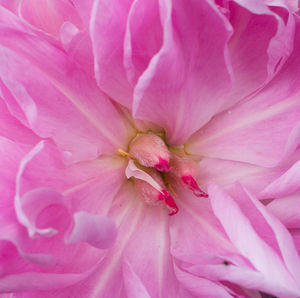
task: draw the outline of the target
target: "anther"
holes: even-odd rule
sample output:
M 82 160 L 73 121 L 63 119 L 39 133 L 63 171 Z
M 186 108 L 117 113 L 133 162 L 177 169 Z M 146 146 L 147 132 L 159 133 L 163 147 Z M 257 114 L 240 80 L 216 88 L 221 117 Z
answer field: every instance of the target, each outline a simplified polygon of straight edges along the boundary
M 162 139 L 158 136 L 151 133 L 145 134 L 138 134 L 132 142 L 131 142 L 129 154 L 135 158 L 139 163 L 141 165 L 154 168 L 161 172 L 168 172 L 170 169 L 169 163 L 170 159 L 170 154 L 168 149 L 166 145 Z
M 171 157 L 171 164 L 172 168 L 170 172 L 168 174 L 173 181 L 179 186 L 180 184 L 186 187 L 192 191 L 195 196 L 200 197 L 205 197 L 207 198 L 208 196 L 204 191 L 200 189 L 195 178 L 197 175 L 197 165 L 193 160 L 182 153 L 181 155 L 172 152 Z

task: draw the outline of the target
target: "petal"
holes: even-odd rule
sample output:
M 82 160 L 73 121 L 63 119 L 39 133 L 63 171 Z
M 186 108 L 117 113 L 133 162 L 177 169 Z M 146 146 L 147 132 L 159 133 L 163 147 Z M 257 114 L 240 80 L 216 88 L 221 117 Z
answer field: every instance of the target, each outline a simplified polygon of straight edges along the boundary
M 188 10 L 185 2 L 180 0 L 171 2 L 167 0 L 160 2 L 160 13 L 163 29 L 163 43 L 158 53 L 153 56 L 147 68 L 139 78 L 134 91 L 133 113 L 135 118 L 151 121 L 165 128 L 169 144 L 182 144 L 193 133 L 209 120 L 220 108 L 224 102 L 221 95 L 231 88 L 231 76 L 228 67 L 226 44 L 231 34 L 231 28 L 227 21 L 209 1 L 194 2 L 190 4 Z M 214 35 L 209 34 L 213 25 Z
M 59 35 L 60 28 L 65 21 L 70 21 L 75 25 L 79 27 L 81 26 L 81 21 L 74 8 L 68 1 L 64 0 L 53 0 L 50 2 L 46 0 L 22 0 L 19 9 L 19 13 L 22 18 L 33 26 L 39 29 L 56 37 L 60 36 Z
M 299 117 L 300 109 L 298 81 L 299 75 L 299 65 L 300 61 L 297 53 L 300 45 L 300 32 L 297 27 L 297 31 L 294 51 L 278 75 L 274 78 L 270 84 L 255 96 L 231 109 L 218 115 L 189 140 L 186 148 L 190 153 L 203 155 L 210 157 L 246 162 L 258 165 L 270 167 L 276 165 L 295 150 L 299 143 L 300 137 L 300 128 Z
M 131 107 L 132 97 L 132 88 L 127 80 L 125 71 L 123 65 L 123 42 L 126 25 L 126 21 L 132 0 L 95 0 L 92 8 L 90 26 L 90 33 L 93 47 L 95 70 L 95 76 L 98 84 L 109 96 L 123 105 L 129 108 Z
M 260 197 L 265 198 L 277 198 L 287 196 L 296 192 L 300 190 L 300 184 L 299 186 L 300 176 L 300 161 L 299 161 L 294 164 L 294 165 L 278 178 L 267 186 L 262 192 L 261 191 Z
M 44 291 L 48 291 L 52 290 L 56 288 L 63 288 L 71 285 L 76 283 L 85 278 L 87 274 L 65 274 L 45 273 L 28 272 L 16 275 L 14 274 L 0 278 L 0 290 L 2 293 L 23 291 L 38 290 Z M 31 292 L 29 297 L 33 297 Z
M 0 5 L 16 13 L 17 13 L 20 0 L 0 0 Z
M 199 162 L 198 171 L 199 173 L 198 180 L 203 188 L 205 189 L 210 182 L 213 181 L 228 191 L 235 187 L 235 183 L 239 182 L 261 199 L 262 198 L 260 194 L 262 190 L 283 174 L 287 170 L 290 165 L 290 162 L 277 167 L 271 168 L 260 167 L 246 163 L 227 160 L 208 158 L 204 158 Z
M 12 58 L 9 62 L 4 59 L 1 63 L 3 72 L 8 75 L 7 70 L 11 70 L 11 81 L 6 78 L 6 82 L 12 91 L 18 92 L 16 96 L 20 102 L 20 96 L 30 99 L 35 104 L 37 109 L 41 109 L 37 116 L 42 115 L 43 108 L 45 114 L 40 120 L 39 126 L 46 137 L 53 137 L 54 132 L 49 128 L 48 121 L 52 120 L 54 124 L 58 122 L 65 122 L 66 126 L 69 122 L 64 120 L 67 114 L 72 122 L 72 127 L 78 123 L 78 128 L 68 129 L 68 131 L 79 132 L 84 128 L 90 128 L 91 130 L 87 135 L 90 139 L 85 145 L 81 146 L 69 144 L 68 152 L 73 147 L 79 149 L 78 156 L 72 156 L 73 160 L 77 160 L 82 158 L 80 155 L 86 154 L 86 148 L 90 148 L 88 155 L 96 157 L 102 152 L 114 152 L 118 147 L 127 145 L 128 132 L 129 127 L 125 125 L 120 114 L 106 96 L 98 89 L 93 80 L 82 71 L 61 51 L 41 39 L 13 29 L 14 33 L 10 34 L 5 34 L 15 27 L 12 22 L 19 22 L 10 15 L 6 16 L 9 13 L 1 11 L 4 20 L 10 25 L 3 25 L 0 30 L 1 40 L 1 44 L 9 48 L 19 55 L 17 59 L 16 54 L 11 53 L 5 58 Z M 27 65 L 27 70 L 31 75 L 20 78 L 20 71 Z M 21 62 L 20 67 L 10 68 L 16 57 L 18 62 Z M 34 83 L 39 77 L 43 83 L 41 87 L 38 86 Z M 51 99 L 47 99 L 43 102 L 44 96 L 51 96 Z M 54 115 L 49 119 L 45 119 L 47 114 Z M 61 126 L 54 131 L 58 132 L 61 131 Z M 57 139 L 65 140 L 66 134 L 64 133 L 65 136 Z M 43 92 L 45 86 L 49 92 Z M 55 116 L 61 110 L 59 117 Z M 42 92 L 43 96 L 38 96 Z M 84 155 L 84 160 L 88 157 Z M 53 100 L 57 97 L 57 101 Z
M 292 229 L 299 229 L 300 227 L 300 212 L 299 208 L 300 200 L 300 195 L 298 192 L 297 194 L 291 195 L 287 197 L 272 200 L 267 206 L 267 209 L 279 219 L 287 228 Z
M 175 267 L 176 276 L 178 279 L 184 286 L 187 289 L 194 295 L 197 297 L 204 297 L 211 298 L 215 297 L 226 298 L 232 297 L 228 291 L 226 291 L 226 288 L 220 284 L 216 283 L 205 278 L 201 278 L 188 273 L 181 270 L 176 266 Z
M 228 236 L 235 245 L 244 256 L 249 259 L 257 271 L 262 273 L 264 277 L 264 283 L 261 283 L 261 279 L 250 273 L 253 277 L 252 282 L 252 288 L 258 281 L 260 290 L 278 295 L 289 295 L 294 297 L 298 296 L 300 291 L 299 284 L 299 269 L 300 260 L 296 250 L 291 236 L 282 224 L 275 217 L 270 214 L 262 204 L 243 190 L 238 190 L 239 200 L 239 205 L 216 185 L 211 184 L 209 187 L 209 192 L 214 212 L 222 224 Z M 250 287 L 245 276 L 245 287 Z M 239 221 L 239 225 L 234 224 Z M 243 280 L 238 281 L 243 284 Z
M 140 169 L 136 166 L 132 160 L 129 160 L 128 165 L 125 172 L 127 179 L 133 177 L 144 181 L 151 185 L 151 186 L 160 192 L 162 191 L 162 189 L 160 185 L 148 174 L 144 171 Z
M 251 100 L 219 115 L 190 139 L 187 144 L 187 148 L 188 152 L 205 156 L 212 158 L 218 158 L 250 163 L 256 165 L 270 167 L 275 166 L 295 150 L 300 138 L 299 120 L 300 114 L 300 103 L 298 99 L 299 94 L 295 94 L 291 96 L 287 94 L 278 95 L 280 86 L 274 83 L 273 88 L 269 87 L 266 91 L 261 93 Z
M 90 17 L 93 4 L 94 0 L 72 0 L 72 2 L 74 6 L 77 10 L 79 15 L 81 15 L 82 20 L 85 25 L 86 26 L 90 25 L 89 24 Z
M 123 263 L 123 277 L 126 290 L 126 293 L 128 297 L 137 298 L 149 298 L 151 297 L 144 286 L 140 279 L 134 271 L 132 267 L 129 262 L 125 260 Z
M 114 242 L 117 235 L 117 230 L 112 220 L 106 217 L 99 215 L 93 215 L 86 212 L 81 211 L 74 214 L 75 225 L 70 235 L 67 239 L 67 244 L 71 244 L 80 241 L 85 241 L 93 246 L 101 249 L 105 249 L 111 246 Z
M 29 129 L 25 126 L 18 120 L 14 117 L 12 116 L 4 102 L 4 100 L 0 98 L 0 132 L 1 136 L 7 138 L 11 140 L 25 144 L 36 144 L 39 140 L 37 136 Z
M 155 0 L 136 0 L 131 5 L 126 24 L 126 30 L 124 38 L 124 59 L 123 61 L 128 81 L 134 86 L 137 82 L 141 74 L 144 72 L 153 56 L 159 51 L 162 45 L 163 33 L 159 11 L 159 1 Z
M 77 65 L 80 65 L 83 70 L 92 77 L 94 77 L 94 60 L 91 41 L 88 30 L 86 29 L 81 31 L 75 26 L 72 23 L 66 22 L 61 26 L 60 35 L 61 41 L 65 50 L 67 51 L 69 57 L 73 59 Z
M 264 1 L 241 1 L 234 1 L 227 6 L 229 17 L 234 30 L 234 33 L 228 45 L 235 80 L 232 92 L 228 95 L 229 101 L 238 101 L 269 82 L 279 70 L 293 50 L 294 25 L 294 17 L 288 14 L 288 10 L 283 10 L 289 20 L 285 23 L 285 19 L 271 10 Z

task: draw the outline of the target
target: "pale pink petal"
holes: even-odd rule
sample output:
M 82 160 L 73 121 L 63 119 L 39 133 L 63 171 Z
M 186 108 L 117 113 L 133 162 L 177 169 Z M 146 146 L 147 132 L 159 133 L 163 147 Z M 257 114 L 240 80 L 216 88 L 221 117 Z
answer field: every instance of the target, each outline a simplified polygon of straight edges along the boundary
M 51 227 L 47 227 L 43 229 L 39 229 L 36 225 L 37 219 L 41 212 L 48 207 L 54 205 L 64 206 L 66 204 L 62 195 L 58 192 L 54 190 L 46 188 L 37 188 L 25 193 L 20 199 L 17 193 L 16 204 L 16 212 L 18 216 L 20 222 L 27 227 L 30 237 L 34 237 L 36 233 L 48 237 L 55 235 L 58 231 Z
M 81 20 L 75 9 L 68 0 L 53 0 L 49 1 L 45 0 L 22 0 L 19 7 L 19 13 L 21 17 L 30 24 L 38 29 L 43 31 L 56 37 L 59 37 L 60 28 L 64 22 L 68 21 L 72 23 L 78 27 L 81 27 Z
M 227 159 L 252 163 L 257 165 L 268 166 L 273 166 L 277 164 L 294 151 L 298 145 L 300 140 L 299 103 L 298 96 L 299 97 L 298 79 L 300 61 L 298 55 L 298 51 L 300 36 L 300 29 L 298 25 L 296 35 L 294 52 L 289 58 L 284 66 L 271 83 L 255 96 L 231 109 L 218 115 L 197 133 L 188 141 L 187 148 L 189 152 L 215 158 Z M 296 79 L 291 80 L 291 76 Z
M 195 296 L 197 297 L 201 297 L 214 298 L 214 297 L 227 298 L 232 297 L 225 287 L 208 279 L 203 278 L 193 275 L 181 270 L 175 265 L 175 270 L 176 276 L 180 283 L 191 293 Z
M 162 191 L 162 187 L 148 174 L 144 171 L 138 168 L 132 160 L 130 160 L 127 165 L 125 173 L 127 178 L 129 179 L 129 178 L 133 177 L 144 181 L 151 185 L 151 186 L 160 192 Z
M 114 246 L 106 253 L 105 257 L 98 263 L 95 271 L 84 281 L 77 284 L 77 285 L 60 290 L 59 292 L 63 297 L 74 296 L 95 298 L 99 297 L 118 297 L 116 298 L 126 297 L 126 290 L 124 286 L 122 267 L 124 252 L 130 242 L 133 238 L 136 230 L 146 214 L 144 211 L 145 205 L 134 196 L 134 189 L 131 184 L 124 184 L 117 196 L 113 204 L 109 217 L 114 220 L 118 229 L 118 235 Z M 136 246 L 134 249 L 134 253 L 136 256 Z
M 127 247 L 124 251 L 124 254 L 130 263 L 134 271 L 140 279 L 151 297 L 167 297 L 168 295 L 175 298 L 179 286 L 174 273 L 172 259 L 170 252 L 169 225 L 169 217 L 163 208 L 159 208 L 155 206 L 144 210 L 143 215 L 143 219 L 139 221 L 134 234 Z M 144 253 L 138 254 L 136 253 L 136 246 Z
M 71 41 L 73 40 L 74 36 L 76 36 L 78 34 L 79 30 L 73 23 L 67 21 L 63 23 L 60 28 L 60 38 L 64 49 L 67 50 L 69 49 Z
M 134 86 L 136 84 L 139 77 L 147 67 L 152 57 L 161 49 L 163 38 L 163 34 L 162 25 L 160 19 L 159 7 L 160 5 L 158 0 L 137 0 L 132 3 L 128 16 L 126 24 L 126 30 L 124 40 L 124 68 L 125 68 L 128 81 Z
M 17 13 L 19 5 L 19 3 L 22 1 L 20 0 L 0 0 L 0 5 L 10 10 L 15 13 Z
M 92 138 L 85 146 L 75 146 L 82 154 L 95 158 L 102 152 L 114 152 L 118 147 L 127 145 L 128 133 L 131 134 L 130 130 L 123 121 L 122 117 L 107 97 L 98 89 L 93 80 L 82 71 L 61 51 L 44 41 L 21 31 L 12 31 L 12 21 L 17 22 L 10 14 L 9 18 L 4 12 L 4 20 L 10 24 L 1 28 L 0 32 L 1 38 L 1 45 L 8 47 L 20 55 L 17 59 L 16 54 L 11 54 L 7 57 L 11 58 L 9 65 L 14 62 L 14 59 L 24 61 L 20 66 L 30 63 L 28 71 L 36 74 L 29 77 L 24 76 L 18 84 L 20 86 L 19 92 L 23 95 L 29 97 L 29 86 L 34 86 L 33 76 L 35 79 L 41 77 L 46 85 L 49 92 L 43 92 L 43 95 L 51 96 L 51 100 L 44 102 L 45 113 L 46 111 L 51 114 L 51 107 L 47 106 L 52 103 L 58 105 L 54 100 L 57 95 L 60 99 L 65 98 L 61 105 L 68 106 L 77 114 L 76 116 L 69 110 L 68 117 L 74 121 L 73 125 L 77 123 L 79 114 L 79 119 L 85 120 L 84 124 L 80 124 L 78 129 L 72 129 L 71 131 L 80 131 L 84 128 L 89 127 L 95 132 L 90 135 Z M 36 98 L 42 90 L 36 85 L 31 96 L 31 101 L 35 100 L 37 107 L 42 103 L 43 97 Z M 12 79 L 10 82 L 10 89 L 16 88 L 13 82 L 17 83 L 18 74 L 16 71 L 18 67 L 12 69 Z M 1 61 L 3 71 L 9 71 L 4 66 L 8 64 L 3 57 L 4 61 Z M 44 129 L 48 128 L 46 119 L 42 119 Z M 73 160 L 78 160 L 79 156 L 72 156 Z M 90 150 L 87 154 L 87 148 L 92 148 L 92 157 Z M 55 111 L 60 110 L 56 105 Z M 54 123 L 59 119 L 52 119 Z M 8 78 L 5 83 L 9 83 Z M 69 121 L 64 121 L 66 125 Z M 39 76 L 36 71 L 41 74 Z M 49 90 L 49 85 L 52 86 Z
M 287 196 L 296 192 L 300 190 L 300 161 L 298 161 L 289 169 L 278 178 L 274 181 L 264 188 L 260 195 L 260 197 L 265 198 L 277 198 Z
M 126 289 L 126 293 L 128 297 L 137 298 L 151 298 L 151 297 L 143 284 L 140 279 L 134 271 L 132 267 L 128 261 L 124 260 L 123 263 L 123 276 L 124 284 Z
M 85 26 L 88 26 L 89 24 L 90 17 L 93 4 L 94 0 L 74 0 L 70 1 L 72 2 L 74 6 L 77 10 L 78 14 L 80 15 Z
M 126 74 L 123 65 L 123 41 L 125 33 L 126 21 L 132 1 L 133 0 L 95 0 L 92 8 L 90 24 L 90 32 L 94 56 L 95 70 L 95 75 L 98 85 L 112 98 L 128 108 L 131 108 L 132 98 L 132 87 L 127 80 Z
M 251 279 L 252 283 L 251 287 L 256 287 L 255 283 L 259 282 L 261 290 L 278 295 L 285 295 L 291 297 L 296 297 L 300 294 L 299 279 L 300 260 L 297 253 L 291 236 L 281 223 L 267 211 L 263 205 L 244 191 L 239 191 L 239 205 L 228 195 L 217 186 L 213 184 L 209 186 L 209 192 L 214 212 L 222 224 L 228 236 L 233 243 L 244 257 L 248 258 L 257 271 L 263 274 L 264 278 L 263 284 L 260 278 L 255 276 L 255 272 L 249 272 L 249 276 L 250 280 L 239 278 L 239 282 L 248 287 Z M 243 275 L 237 274 L 236 276 L 242 277 Z M 233 224 L 233 221 L 240 224 Z
M 160 16 L 162 20 L 163 34 L 163 44 L 159 51 L 151 60 L 147 68 L 140 77 L 135 87 L 133 109 L 134 117 L 151 121 L 165 128 L 169 144 L 181 144 L 193 133 L 209 120 L 220 108 L 224 104 L 222 95 L 231 88 L 231 77 L 228 68 L 226 44 L 231 34 L 231 27 L 223 15 L 208 1 L 194 2 L 189 5 L 188 10 L 185 1 L 172 1 L 166 0 L 160 2 Z M 214 34 L 209 33 L 213 25 Z
M 202 261 L 221 256 L 234 255 L 239 253 L 229 240 L 218 220 L 214 215 L 209 199 L 197 199 L 192 193 L 183 190 L 177 194 L 179 211 L 170 221 L 171 248 L 171 252 L 174 258 L 190 262 L 200 259 Z
M 233 188 L 235 183 L 238 181 L 253 193 L 261 199 L 262 198 L 261 193 L 263 189 L 264 189 L 275 180 L 285 173 L 291 164 L 293 164 L 294 160 L 284 163 L 277 167 L 269 168 L 257 166 L 246 163 L 227 160 L 208 158 L 204 158 L 199 162 L 198 171 L 199 171 L 198 180 L 203 188 L 205 189 L 210 181 L 214 181 L 228 191 Z M 296 160 L 300 157 L 298 153 L 293 156 Z
M 187 145 L 188 152 L 195 154 L 200 154 L 209 157 L 245 162 L 257 165 L 270 167 L 276 165 L 286 157 L 286 153 L 295 149 L 299 142 L 300 138 L 299 120 L 300 118 L 300 101 L 298 100 L 299 94 L 291 95 L 283 91 L 275 84 L 251 100 L 219 115 L 191 138 Z
M 21 122 L 11 115 L 5 104 L 3 99 L 0 98 L 0 133 L 2 137 L 5 137 L 11 140 L 18 142 L 30 144 L 36 144 L 39 140 L 39 138 L 29 129 L 21 123 Z
M 8 275 L 0 278 L 0 288 L 2 293 L 13 292 L 17 292 L 21 291 L 25 292 L 33 290 L 39 291 L 50 291 L 57 288 L 63 288 L 79 282 L 88 276 L 88 273 L 80 274 L 76 273 L 72 274 L 64 273 L 65 274 L 55 273 L 42 273 L 44 274 L 33 272 L 24 272 L 26 273 Z M 34 297 L 31 292 L 27 297 Z
M 88 30 L 86 29 L 79 31 L 78 28 L 71 23 L 66 22 L 61 26 L 60 35 L 61 41 L 65 50 L 67 51 L 69 57 L 74 60 L 77 65 L 80 65 L 83 70 L 93 78 L 94 76 L 94 59 L 93 55 L 91 42 Z
M 117 235 L 117 231 L 113 221 L 106 217 L 100 215 L 96 215 L 90 214 L 86 212 L 81 211 L 74 214 L 74 225 L 75 225 L 67 239 L 67 244 L 71 244 L 80 241 L 85 241 L 91 245 L 99 248 L 104 249 L 110 247 L 114 242 Z
M 237 101 L 250 94 L 270 81 L 284 63 L 290 54 L 293 48 L 294 25 L 294 16 L 288 15 L 288 11 L 283 11 L 287 14 L 288 21 L 285 25 L 285 19 L 268 8 L 264 1 L 245 1 L 234 1 L 228 4 L 228 13 L 234 30 L 234 34 L 228 44 L 231 62 L 235 79 L 233 89 L 231 93 L 227 95 L 229 103 L 234 100 Z
M 267 205 L 267 209 L 279 219 L 287 228 L 292 229 L 300 229 L 300 195 L 298 192 L 297 194 L 291 195 L 290 196 L 278 199 L 275 199 Z
M 184 296 L 177 296 L 177 290 L 181 289 L 174 275 L 172 261 L 169 251 L 169 246 L 168 223 L 169 217 L 163 209 L 158 209 L 155 207 L 147 206 L 135 195 L 134 190 L 131 184 L 125 184 L 116 197 L 109 215 L 115 221 L 118 228 L 118 234 L 115 245 L 108 252 L 103 260 L 99 265 L 97 270 L 83 283 L 79 283 L 77 286 L 66 289 L 62 292 L 66 296 L 71 296 L 75 293 L 95 298 L 100 296 L 107 297 L 127 297 L 126 291 L 128 287 L 123 279 L 124 274 L 124 268 L 123 263 L 126 259 L 139 282 L 140 286 L 146 290 L 151 297 L 164 297 L 169 294 L 173 297 L 186 297 Z M 143 253 L 137 254 L 137 247 L 141 247 Z

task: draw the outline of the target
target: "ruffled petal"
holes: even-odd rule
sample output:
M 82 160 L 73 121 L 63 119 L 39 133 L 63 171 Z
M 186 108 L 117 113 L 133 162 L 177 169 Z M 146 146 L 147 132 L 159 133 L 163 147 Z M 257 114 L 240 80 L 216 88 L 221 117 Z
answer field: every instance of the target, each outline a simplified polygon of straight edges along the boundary
M 95 0 L 92 8 L 90 24 L 90 32 L 94 56 L 95 71 L 95 75 L 97 82 L 101 89 L 105 92 L 112 98 L 128 108 L 131 108 L 132 98 L 132 87 L 127 80 L 125 70 L 123 66 L 123 43 L 126 25 L 126 21 L 132 0 Z
M 204 156 L 250 163 L 256 165 L 270 167 L 274 166 L 280 163 L 294 151 L 299 143 L 300 137 L 300 103 L 298 99 L 300 93 L 290 94 L 281 90 L 280 87 L 283 83 L 279 84 L 274 82 L 264 91 L 251 100 L 219 115 L 191 138 L 188 142 L 186 147 L 188 152 Z
M 153 56 L 147 68 L 139 78 L 134 91 L 133 113 L 136 118 L 151 121 L 165 128 L 169 144 L 182 144 L 188 137 L 205 123 L 219 110 L 223 103 L 222 94 L 230 90 L 231 86 L 231 77 L 229 68 L 226 44 L 231 34 L 231 28 L 228 22 L 214 6 L 207 1 L 195 2 L 190 3 L 188 10 L 185 1 L 160 1 L 160 14 L 163 30 L 163 43 L 158 53 Z M 214 34 L 210 35 L 210 29 L 214 27 Z
M 269 168 L 257 166 L 246 163 L 227 160 L 208 158 L 203 158 L 199 163 L 198 170 L 199 174 L 197 178 L 200 183 L 202 188 L 206 189 L 208 184 L 212 181 L 215 182 L 227 191 L 229 191 L 235 188 L 235 183 L 239 182 L 243 185 L 260 199 L 267 198 L 267 197 L 263 195 L 262 191 L 286 172 L 289 168 L 299 157 L 299 151 L 292 155 L 285 163 L 280 164 L 280 166 Z
M 260 88 L 270 81 L 282 66 L 293 50 L 294 29 L 295 27 L 294 16 L 288 12 L 287 6 L 278 13 L 268 7 L 268 2 L 260 0 L 258 1 L 246 1 L 240 0 L 225 4 L 223 8 L 233 27 L 234 33 L 228 44 L 231 63 L 235 80 L 232 91 L 227 95 L 224 96 L 228 98 L 227 103 L 236 102 Z M 276 5 L 276 3 L 271 3 L 271 5 Z
M 3 25 L 0 30 L 1 40 L 0 44 L 11 50 L 3 49 L 1 62 L 2 78 L 6 88 L 5 100 L 15 101 L 14 106 L 20 105 L 19 110 L 24 111 L 32 128 L 37 130 L 44 137 L 51 137 L 60 144 L 76 140 L 76 146 L 70 143 L 62 149 L 72 152 L 71 161 L 94 158 L 103 152 L 114 152 L 118 147 L 127 145 L 127 139 L 130 133 L 130 129 L 123 120 L 121 115 L 105 95 L 98 89 L 93 80 L 82 71 L 60 50 L 39 38 L 21 31 L 16 31 L 13 21 L 22 26 L 8 11 L 1 10 L 1 19 L 9 25 Z M 54 135 L 53 129 L 59 122 L 59 128 L 55 129 L 56 133 L 63 131 L 62 126 L 67 130 L 60 135 Z M 66 139 L 69 134 L 76 131 L 82 135 Z M 22 72 L 26 66 L 27 76 L 21 76 Z M 81 146 L 77 146 L 80 139 L 85 140 Z
M 19 13 L 21 17 L 30 24 L 38 29 L 43 31 L 56 37 L 59 37 L 60 28 L 64 22 L 68 21 L 72 23 L 78 27 L 81 27 L 81 20 L 74 7 L 68 1 L 64 0 L 54 0 L 50 1 L 44 0 L 21 0 L 19 7 Z
M 279 219 L 287 228 L 292 229 L 300 229 L 300 211 L 299 207 L 300 201 L 300 193 L 295 193 L 297 194 L 290 195 L 290 196 L 272 200 L 267 206 L 267 209 Z
M 12 116 L 2 98 L 0 98 L 0 135 L 13 141 L 18 142 L 25 144 L 36 144 L 39 140 L 39 138 L 29 129 L 25 126 L 18 120 L 14 117 Z
M 300 183 L 299 185 L 300 177 L 300 161 L 298 161 L 289 169 L 282 175 L 277 179 L 271 183 L 261 192 L 260 197 L 265 198 L 275 198 L 284 197 L 299 191 L 300 189 Z
M 123 276 L 124 284 L 126 289 L 126 293 L 128 297 L 137 298 L 151 298 L 151 297 L 143 284 L 140 279 L 134 271 L 132 267 L 129 262 L 125 260 L 123 263 Z
M 160 192 L 162 191 L 162 187 L 148 174 L 144 171 L 140 169 L 136 166 L 132 160 L 130 160 L 127 165 L 125 173 L 127 178 L 129 179 L 129 178 L 133 177 L 144 181 L 151 185 L 151 186 Z
M 295 247 L 292 237 L 280 221 L 269 213 L 264 205 L 248 194 L 245 190 L 237 189 L 236 197 L 239 199 L 238 204 L 227 194 L 221 190 L 218 186 L 212 184 L 209 188 L 209 192 L 214 212 L 222 224 L 228 236 L 233 243 L 244 257 L 248 259 L 254 267 L 256 271 L 249 271 L 249 275 L 245 274 L 244 279 L 242 273 L 236 273 L 231 281 L 237 280 L 242 285 L 249 288 L 258 288 L 266 292 L 281 296 L 298 297 L 300 292 L 299 273 L 300 259 Z M 264 276 L 263 281 L 257 274 Z
M 86 212 L 81 211 L 74 214 L 74 227 L 70 235 L 67 240 L 67 244 L 71 244 L 80 241 L 84 241 L 95 247 L 103 249 L 110 247 L 114 242 L 117 235 L 117 230 L 113 221 L 106 217 L 99 215 L 93 215 Z

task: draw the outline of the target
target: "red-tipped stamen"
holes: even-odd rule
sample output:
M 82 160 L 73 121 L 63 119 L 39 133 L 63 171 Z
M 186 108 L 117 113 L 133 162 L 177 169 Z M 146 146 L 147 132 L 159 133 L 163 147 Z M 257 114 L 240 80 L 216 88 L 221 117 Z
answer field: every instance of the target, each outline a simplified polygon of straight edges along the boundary
M 157 170 L 161 172 L 168 172 L 171 168 L 168 161 L 160 157 L 159 158 L 159 163 L 158 163 L 153 167 Z
M 195 196 L 200 197 L 204 197 L 208 198 L 208 194 L 201 190 L 198 185 L 196 181 L 192 176 L 188 175 L 184 176 L 182 176 L 181 179 L 185 185 L 187 185 L 189 189 L 193 192 Z
M 163 189 L 159 196 L 159 200 L 164 200 L 166 206 L 169 210 L 170 211 L 169 216 L 176 215 L 174 214 L 178 213 L 178 207 L 175 202 L 174 200 L 168 191 L 164 190 Z

